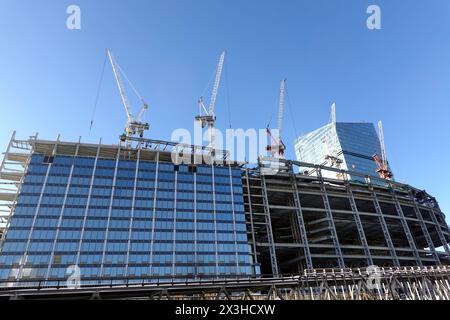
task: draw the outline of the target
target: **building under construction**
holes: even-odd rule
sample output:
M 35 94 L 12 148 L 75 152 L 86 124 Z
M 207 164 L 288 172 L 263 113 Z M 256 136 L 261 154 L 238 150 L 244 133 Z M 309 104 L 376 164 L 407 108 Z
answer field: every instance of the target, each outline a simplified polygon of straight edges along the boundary
M 0 167 L 0 233 L 0 298 L 137 298 L 164 299 L 168 298 L 197 299 L 450 299 L 450 232 L 436 199 L 424 191 L 393 180 L 382 143 L 382 157 L 373 156 L 378 168 L 374 175 L 340 166 L 340 157 L 347 150 L 336 150 L 332 142 L 320 160 L 327 159 L 327 164 L 293 161 L 284 159 L 285 146 L 280 137 L 268 128 L 269 157 L 260 157 L 256 165 L 229 160 L 229 152 L 214 149 L 215 104 L 225 53 L 220 56 L 209 109 L 200 98 L 200 115 L 195 118 L 211 131 L 211 146 L 183 145 L 183 153 L 188 152 L 189 163 L 178 163 L 172 156 L 179 151 L 177 143 L 145 139 L 142 134 L 150 126 L 139 119 L 148 106 L 145 102 L 137 117 L 132 117 L 121 79 L 121 70 L 110 51 L 107 51 L 128 117 L 127 127 L 118 144 L 72 142 L 40 139 L 36 136 L 20 140 L 13 133 Z M 283 79 L 280 88 L 278 130 L 281 131 L 285 84 Z M 329 127 L 338 131 L 335 119 Z M 375 276 L 375 287 L 367 282 Z
M 389 271 L 410 272 L 429 273 L 432 281 L 445 281 L 436 288 L 447 294 L 450 234 L 444 215 L 433 197 L 411 186 L 391 181 L 369 176 L 328 167 L 279 159 L 279 172 L 267 174 L 273 158 L 261 158 L 258 166 L 251 167 L 245 164 L 209 165 L 213 176 L 204 175 L 206 164 L 183 168 L 172 163 L 171 153 L 174 143 L 142 139 L 140 148 L 123 146 L 40 140 L 35 137 L 22 141 L 13 136 L 3 161 L 0 174 L 4 187 L 0 196 L 3 208 L 2 249 L 0 257 L 0 271 L 5 294 L 19 291 L 18 284 L 49 286 L 61 285 L 67 277 L 67 270 L 73 263 L 81 267 L 81 282 L 88 286 L 109 283 L 114 287 L 143 282 L 154 290 L 155 282 L 171 282 L 173 287 L 156 287 L 168 291 L 179 290 L 183 296 L 189 294 L 179 287 L 181 282 L 200 282 L 199 290 L 187 290 L 193 295 L 216 288 L 203 283 L 210 281 L 223 281 L 220 290 L 230 290 L 236 294 L 246 282 L 249 288 L 255 286 L 259 295 L 263 279 L 272 279 L 266 293 L 274 294 L 273 279 L 280 279 L 280 285 L 288 285 L 281 279 L 308 274 L 309 278 L 305 285 L 325 272 L 345 272 L 332 281 L 349 281 L 352 270 L 361 270 L 374 265 Z M 111 185 L 104 181 L 108 159 L 112 165 Z M 324 171 L 340 172 L 340 179 L 324 178 Z M 212 185 L 212 202 L 203 202 L 204 194 L 209 193 L 207 185 Z M 193 153 L 208 153 L 207 148 L 191 146 Z M 226 283 L 235 279 L 242 282 L 238 287 Z M 147 178 L 147 170 L 156 169 L 153 178 Z M 172 179 L 174 193 L 167 195 L 169 184 Z M 335 294 L 350 294 L 348 290 L 339 289 Z M 346 177 L 360 175 L 357 183 Z M 183 206 L 184 201 L 194 203 L 190 209 Z M 151 199 L 143 195 L 147 187 Z M 295 167 L 310 168 L 300 172 Z M 226 199 L 226 191 L 234 196 Z M 194 193 L 185 192 L 192 186 Z M 170 200 L 174 205 L 163 205 Z M 67 292 L 55 289 L 57 294 Z M 75 290 L 73 295 L 84 292 Z

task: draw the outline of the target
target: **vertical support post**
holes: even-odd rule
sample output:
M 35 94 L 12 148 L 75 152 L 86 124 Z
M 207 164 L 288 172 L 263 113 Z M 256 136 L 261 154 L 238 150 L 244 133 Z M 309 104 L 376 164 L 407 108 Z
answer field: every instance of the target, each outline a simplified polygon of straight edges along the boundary
M 67 183 L 61 208 L 60 214 L 57 225 L 56 232 L 53 244 L 47 271 L 45 279 L 48 280 L 50 276 L 50 273 L 53 262 L 55 249 L 56 249 L 56 245 L 59 235 L 63 217 L 66 205 L 68 194 L 70 187 L 72 179 L 74 168 L 74 163 L 75 159 L 78 155 L 81 141 L 81 137 L 80 137 L 77 144 L 75 153 L 70 170 L 69 177 Z
M 394 266 L 399 267 L 400 263 L 393 243 L 390 233 L 379 203 L 378 198 L 372 184 L 369 181 L 369 190 L 371 191 L 374 205 L 380 222 L 386 243 L 387 244 L 391 254 L 391 256 L 393 260 Z
M 233 176 L 231 166 L 229 162 L 228 164 L 229 173 L 230 189 L 230 194 L 232 206 L 233 226 L 233 238 L 235 250 L 236 268 L 236 275 L 238 276 L 240 273 L 239 262 L 238 245 L 237 241 L 236 224 L 236 219 L 235 204 L 234 199 Z
M 125 276 L 128 276 L 129 262 L 130 251 L 131 247 L 132 229 L 134 220 L 135 206 L 136 201 L 137 183 L 139 175 L 139 169 L 140 161 L 141 149 L 138 149 L 136 163 L 133 191 L 132 200 L 132 205 L 130 217 L 129 230 L 127 249 L 126 259 L 125 272 Z
M 198 252 L 198 228 L 197 224 L 198 219 L 197 214 L 198 214 L 198 210 L 197 205 L 198 207 L 197 192 L 197 170 L 193 170 L 192 175 L 193 173 L 194 183 L 193 197 L 194 205 L 194 249 L 193 247 L 194 255 L 194 278 L 197 279 L 199 267 Z M 195 147 L 192 153 L 194 157 L 194 165 L 195 163 Z
M 80 254 L 82 247 L 83 238 L 85 230 L 86 223 L 89 210 L 91 198 L 92 196 L 93 186 L 95 179 L 96 170 L 102 142 L 102 139 L 100 139 L 98 144 L 95 158 L 93 167 L 92 176 L 90 181 L 89 190 L 86 206 L 84 214 L 82 226 L 78 248 L 76 262 L 75 264 L 78 265 L 80 264 Z
M 410 189 L 408 193 L 411 200 L 414 204 L 413 208 L 416 215 L 417 220 L 418 218 L 423 233 L 429 248 L 434 258 L 436 263 L 439 265 L 441 264 L 439 257 L 437 253 L 433 242 L 427 228 L 417 202 L 411 190 Z
M 159 145 L 156 156 L 155 177 L 154 191 L 153 208 L 152 224 L 151 233 L 150 255 L 150 261 L 149 272 L 150 277 L 153 277 L 154 252 L 154 244 L 156 239 L 155 236 L 156 213 L 157 198 L 159 177 L 159 166 L 160 154 Z
M 334 247 L 336 254 L 339 268 L 345 268 L 345 264 L 343 256 L 338 237 L 337 231 L 335 226 L 334 219 L 331 208 L 329 202 L 327 191 L 325 186 L 323 177 L 320 168 L 318 168 L 317 173 L 319 180 L 320 188 L 322 193 L 322 197 L 325 208 L 327 215 L 329 227 L 331 231 L 331 236 L 333 241 Z
M 269 202 L 267 192 L 267 188 L 266 181 L 264 173 L 260 167 L 260 174 L 261 184 L 263 196 L 263 200 L 265 215 L 265 221 L 266 225 L 267 235 L 269 246 L 269 251 L 271 263 L 272 271 L 274 277 L 278 277 L 280 276 L 279 272 L 275 246 L 272 228 L 272 225 L 270 213 Z
M 401 223 L 403 227 L 409 245 L 413 252 L 414 257 L 418 265 L 421 266 L 423 265 L 420 256 L 408 225 L 402 209 L 397 196 L 395 192 L 394 186 L 391 181 L 390 186 L 391 192 L 397 212 L 400 217 Z
M 357 226 L 358 234 L 366 256 L 366 261 L 369 266 L 374 264 L 368 244 L 364 229 L 361 221 L 360 216 L 353 193 L 352 188 L 347 178 L 345 182 L 347 191 L 356 226 Z
M 27 262 L 28 252 L 31 241 L 31 239 L 35 226 L 37 218 L 38 212 L 39 214 L 41 204 L 51 168 L 52 168 L 53 162 L 50 162 L 48 165 L 40 194 L 34 215 L 31 228 L 28 236 L 27 241 L 24 252 L 24 256 L 22 258 L 17 276 L 17 280 L 20 280 L 22 278 L 23 272 L 24 267 Z M 57 147 L 60 140 L 60 136 L 58 133 L 57 139 L 53 147 L 52 156 L 56 155 Z
M 115 194 L 116 185 L 117 173 L 119 165 L 120 154 L 121 150 L 121 146 L 119 144 L 117 151 L 113 180 L 111 190 L 111 195 L 108 213 L 107 223 L 106 227 L 105 238 L 103 246 L 102 254 L 102 258 L 100 270 L 100 277 L 103 277 L 103 273 L 107 246 L 109 233 L 109 227 L 111 219 L 112 210 Z
M 253 210 L 251 197 L 250 188 L 249 169 L 245 167 L 245 175 L 247 191 L 247 198 L 249 210 L 249 215 L 251 234 L 252 241 L 253 259 L 254 259 L 253 264 L 256 266 L 258 263 L 256 244 L 254 225 L 253 214 Z M 254 268 L 254 275 L 256 275 L 256 268 Z
M 174 190 L 173 211 L 173 225 L 172 229 L 173 237 L 172 241 L 173 240 L 172 244 L 173 246 L 172 251 L 173 249 L 172 258 L 172 278 L 175 279 L 176 275 L 176 257 L 177 253 L 176 246 L 177 240 L 176 242 L 177 230 L 176 226 L 177 220 L 177 193 L 178 175 L 178 171 L 174 171 Z
M 296 209 L 296 216 L 302 242 L 306 263 L 307 269 L 313 269 L 313 265 L 312 260 L 306 229 L 303 217 L 303 212 L 300 199 L 298 190 L 297 183 L 293 167 L 291 164 L 290 169 L 290 173 L 291 183 L 293 190 L 294 201 Z
M 215 257 L 215 273 L 217 278 L 219 277 L 218 246 L 218 236 L 217 225 L 217 221 L 216 206 L 217 208 L 216 200 L 216 196 L 215 175 L 215 168 L 213 159 L 211 157 L 211 170 L 212 184 L 213 206 L 214 228 L 214 235 Z
M 432 208 L 429 208 L 429 212 L 434 224 L 439 238 L 446 253 L 450 256 L 450 245 L 445 239 L 445 237 L 442 231 L 441 224 L 440 226 L 439 222 L 436 217 L 436 213 L 440 213 L 438 211 Z

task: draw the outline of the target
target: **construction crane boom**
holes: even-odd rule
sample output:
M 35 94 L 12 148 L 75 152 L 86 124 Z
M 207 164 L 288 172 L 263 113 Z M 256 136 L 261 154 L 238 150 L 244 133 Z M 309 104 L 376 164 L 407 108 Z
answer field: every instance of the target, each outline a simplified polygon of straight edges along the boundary
M 210 115 L 214 115 L 215 109 L 215 105 L 218 93 L 218 91 L 220 84 L 221 78 L 224 62 L 225 56 L 225 52 L 221 52 L 223 53 L 220 55 L 219 62 L 217 68 L 215 80 L 212 92 L 211 101 L 210 99 L 209 113 Z
M 220 84 L 225 57 L 225 50 L 220 56 L 216 71 L 215 79 L 212 91 L 212 93 L 208 110 L 206 109 L 203 97 L 200 97 L 198 101 L 199 107 L 199 115 L 194 118 L 199 121 L 202 127 L 208 126 L 208 129 L 210 133 L 210 144 L 214 149 L 214 127 L 216 119 L 215 112 L 215 106 Z
M 270 145 L 267 146 L 267 150 L 271 155 L 272 157 L 277 156 L 284 159 L 284 154 L 286 147 L 282 140 L 281 135 L 283 120 L 284 107 L 286 78 L 281 81 L 279 92 L 278 120 L 278 136 L 274 136 L 268 126 L 266 130 L 268 135 L 270 139 Z
M 124 106 L 127 116 L 127 123 L 125 129 L 125 133 L 120 136 L 120 141 L 127 141 L 127 138 L 131 138 L 137 135 L 142 138 L 144 134 L 144 131 L 149 129 L 149 124 L 141 121 L 141 118 L 145 112 L 148 108 L 148 105 L 145 101 L 139 94 L 136 89 L 126 75 L 121 69 L 114 57 L 113 53 L 108 49 L 106 49 L 108 57 L 110 61 L 116 81 L 118 87 L 122 102 Z M 121 73 L 123 75 L 132 88 L 135 93 L 141 101 L 143 105 L 138 113 L 136 117 L 134 117 L 131 111 L 131 107 L 127 97 L 124 85 L 121 78 Z M 128 147 L 132 143 L 128 140 Z
M 373 158 L 377 165 L 377 169 L 376 171 L 382 179 L 387 179 L 389 180 L 393 178 L 393 174 L 392 173 L 389 169 L 386 154 L 384 135 L 383 126 L 381 121 L 379 121 L 378 124 L 378 131 L 380 143 L 381 151 L 381 160 L 378 154 L 373 154 Z
M 131 110 L 125 91 L 123 83 L 120 76 L 119 69 L 117 65 L 117 63 L 112 53 L 109 49 L 105 49 L 107 50 L 108 57 L 110 61 L 116 81 L 120 94 L 127 116 L 129 122 L 133 121 L 132 120 L 132 115 L 130 110 Z

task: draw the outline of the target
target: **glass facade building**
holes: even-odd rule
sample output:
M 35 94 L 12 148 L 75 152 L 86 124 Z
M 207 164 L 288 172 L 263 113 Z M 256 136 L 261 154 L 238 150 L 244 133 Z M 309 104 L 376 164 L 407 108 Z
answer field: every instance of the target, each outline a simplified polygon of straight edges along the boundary
M 207 165 L 188 166 L 155 160 L 125 160 L 118 156 L 109 158 L 59 155 L 50 156 L 34 152 L 30 157 L 6 237 L 2 245 L 0 259 L 0 279 L 66 279 L 72 265 L 80 267 L 82 279 L 125 277 L 168 279 L 250 276 L 254 275 L 251 251 L 247 238 L 241 171 L 240 167 Z
M 300 136 L 295 142 L 295 147 L 296 157 L 298 161 L 328 166 L 332 165 L 326 157 L 328 155 L 333 155 L 342 162 L 337 167 L 345 170 L 354 171 L 373 176 L 377 176 L 377 166 L 373 159 L 375 153 L 381 156 L 381 149 L 380 142 L 373 123 L 350 123 L 338 122 L 335 124 L 331 123 L 304 135 Z M 357 177 L 351 177 L 356 180 L 362 179 Z

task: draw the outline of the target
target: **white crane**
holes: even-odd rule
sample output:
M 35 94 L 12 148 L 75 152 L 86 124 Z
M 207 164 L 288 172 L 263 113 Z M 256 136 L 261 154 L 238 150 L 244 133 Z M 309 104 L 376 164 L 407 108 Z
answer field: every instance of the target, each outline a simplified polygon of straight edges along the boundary
M 216 71 L 215 80 L 213 88 L 209 106 L 209 110 L 206 109 L 203 97 L 200 97 L 198 102 L 199 106 L 199 115 L 194 118 L 201 123 L 202 129 L 207 125 L 210 132 L 210 143 L 213 147 L 214 137 L 214 127 L 216 119 L 215 110 L 215 106 L 219 88 L 220 84 L 221 78 L 225 57 L 225 52 L 222 52 L 220 56 Z
M 378 128 L 380 141 L 382 161 L 383 165 L 387 167 L 387 159 L 385 145 L 384 132 L 383 127 L 381 119 L 379 122 L 378 120 Z
M 127 116 L 127 121 L 124 133 L 120 136 L 120 140 L 124 142 L 127 141 L 127 138 L 132 138 L 137 134 L 141 139 L 144 135 L 144 131 L 149 129 L 149 124 L 140 119 L 148 108 L 148 105 L 145 101 L 139 94 L 133 85 L 117 63 L 112 53 L 109 49 L 106 49 L 108 57 L 110 61 L 116 81 L 120 94 Z M 139 112 L 134 117 L 131 111 L 131 107 L 129 103 L 126 95 L 124 86 L 121 77 L 121 73 L 123 75 L 143 104 L 143 105 Z M 127 145 L 130 146 L 131 142 Z
M 336 103 L 333 103 L 331 107 L 331 121 L 330 121 L 332 124 L 336 124 Z
M 285 92 L 286 78 L 281 81 L 279 92 L 279 99 L 278 122 L 278 135 L 273 135 L 268 125 L 266 130 L 270 140 L 270 145 L 267 146 L 267 150 L 271 155 L 273 157 L 277 156 L 280 158 L 284 158 L 284 153 L 286 148 L 281 138 L 281 134 L 283 121 L 284 105 L 285 96 Z

